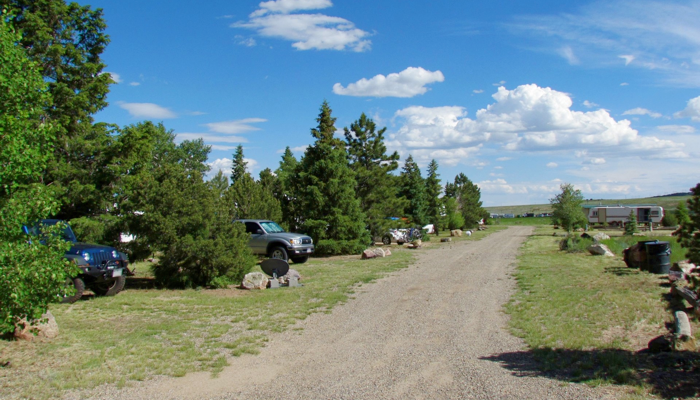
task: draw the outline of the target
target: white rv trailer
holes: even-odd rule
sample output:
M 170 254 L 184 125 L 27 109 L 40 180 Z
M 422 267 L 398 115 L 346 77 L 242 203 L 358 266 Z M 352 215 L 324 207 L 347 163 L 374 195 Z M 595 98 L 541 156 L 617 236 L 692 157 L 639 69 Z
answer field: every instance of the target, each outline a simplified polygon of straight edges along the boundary
M 607 223 L 611 225 L 616 225 L 621 226 L 627 223 L 631 212 L 636 216 L 638 223 L 660 223 L 664 216 L 664 212 L 662 206 L 648 205 L 634 205 L 624 206 L 621 205 L 617 206 L 598 206 L 589 208 L 587 215 L 589 223 Z

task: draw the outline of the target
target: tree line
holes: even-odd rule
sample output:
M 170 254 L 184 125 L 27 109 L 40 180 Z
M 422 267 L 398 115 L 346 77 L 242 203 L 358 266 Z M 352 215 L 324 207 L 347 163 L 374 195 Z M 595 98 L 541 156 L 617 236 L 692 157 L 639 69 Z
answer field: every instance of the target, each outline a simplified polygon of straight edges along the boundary
M 180 287 L 222 286 L 238 281 L 256 262 L 246 244 L 248 237 L 242 224 L 232 224 L 235 218 L 265 218 L 278 221 L 288 229 L 312 235 L 320 254 L 358 253 L 371 239 L 397 224 L 387 217 L 406 217 L 414 227 L 430 223 L 447 228 L 471 227 L 487 214 L 481 207 L 479 188 L 462 173 L 443 189 L 440 182 L 437 161 L 430 162 L 426 179 L 410 155 L 399 172 L 399 153 L 388 153 L 384 141 L 385 128 L 379 129 L 365 114 L 343 131 L 345 140 L 339 138 L 330 106 L 324 101 L 311 134 L 313 142 L 298 159 L 287 147 L 276 170 L 266 169 L 254 178 L 246 167 L 242 145 L 235 150 L 230 178 L 221 172 L 207 181 L 209 148 L 201 139 L 175 142 L 175 134 L 161 123 L 146 121 L 126 126 L 95 122 L 93 115 L 106 107 L 110 84 L 114 83 L 101 56 L 109 42 L 102 10 L 58 0 L 0 0 L 0 243 L 0 331 L 6 330 L 17 316 L 35 317 L 65 291 L 64 279 L 77 271 L 62 258 L 66 245 L 57 242 L 44 245 L 26 240 L 21 225 L 49 217 L 68 221 L 82 241 L 112 245 L 128 253 L 132 262 L 157 252 L 160 260 L 154 267 L 156 278 L 164 284 Z M 121 233 L 132 233 L 136 239 L 129 243 L 120 243 Z

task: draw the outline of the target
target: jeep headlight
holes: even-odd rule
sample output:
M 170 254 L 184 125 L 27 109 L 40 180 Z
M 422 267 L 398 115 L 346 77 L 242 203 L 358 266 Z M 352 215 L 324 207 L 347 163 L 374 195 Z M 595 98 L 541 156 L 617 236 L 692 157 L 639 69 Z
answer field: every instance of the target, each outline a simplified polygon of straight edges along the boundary
M 111 252 L 112 258 L 117 259 L 119 258 L 119 255 L 117 251 L 115 250 L 114 250 Z
M 292 239 L 291 238 L 290 243 L 293 245 L 301 245 L 301 239 Z
M 90 254 L 87 252 L 82 252 L 81 255 L 85 260 L 89 262 L 90 260 Z

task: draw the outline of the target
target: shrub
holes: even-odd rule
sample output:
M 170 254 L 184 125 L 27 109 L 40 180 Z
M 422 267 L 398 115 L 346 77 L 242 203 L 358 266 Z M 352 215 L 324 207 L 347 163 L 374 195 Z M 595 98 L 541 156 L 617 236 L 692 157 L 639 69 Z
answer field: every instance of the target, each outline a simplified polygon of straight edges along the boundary
M 360 254 L 367 246 L 360 240 L 347 241 L 339 240 L 320 240 L 316 245 L 314 254 L 317 256 L 332 256 L 339 255 Z
M 594 243 L 594 240 L 590 238 L 582 238 L 577 235 L 570 235 L 560 241 L 559 246 L 560 250 L 569 252 L 570 253 L 575 253 L 586 252 L 588 247 Z
M 665 214 L 661 222 L 662 226 L 667 227 L 674 227 L 678 225 L 678 221 L 675 215 L 676 214 L 669 213 Z

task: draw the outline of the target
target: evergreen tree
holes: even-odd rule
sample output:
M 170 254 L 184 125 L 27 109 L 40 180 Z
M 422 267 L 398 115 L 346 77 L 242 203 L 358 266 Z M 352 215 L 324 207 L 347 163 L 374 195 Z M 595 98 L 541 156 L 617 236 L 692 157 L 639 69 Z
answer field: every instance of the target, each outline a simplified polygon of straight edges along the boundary
M 113 81 L 110 75 L 103 72 L 105 65 L 100 57 L 110 39 L 105 33 L 106 26 L 101 9 L 92 10 L 89 6 L 82 6 L 75 3 L 67 4 L 62 0 L 0 0 L 0 8 L 9 11 L 8 24 L 21 33 L 20 44 L 27 52 L 29 58 L 37 63 L 48 87 L 50 106 L 45 106 L 45 121 L 51 122 L 57 130 L 53 148 L 53 156 L 46 165 L 42 181 L 60 191 L 59 197 L 63 204 L 57 214 L 59 218 L 67 219 L 104 214 L 105 207 L 111 203 L 109 165 L 119 162 L 112 159 L 117 156 L 112 150 L 114 128 L 103 124 L 93 125 L 92 115 L 107 106 L 106 96 Z
M 464 228 L 470 229 L 476 227 L 480 220 L 488 217 L 488 212 L 482 207 L 482 203 L 480 199 L 480 188 L 469 180 L 462 172 L 455 177 L 454 184 L 447 183 L 445 189 L 446 197 L 455 198 L 464 221 Z
M 398 196 L 398 187 L 395 183 L 395 177 L 391 172 L 397 169 L 399 156 L 397 151 L 388 156 L 384 140 L 385 127 L 376 132 L 376 124 L 363 113 L 358 120 L 351 124 L 350 129 L 345 127 L 344 131 L 351 168 L 355 174 L 356 186 L 355 190 L 360 203 L 361 209 L 367 218 L 367 224 L 373 236 L 378 236 L 386 232 L 392 222 L 387 217 L 402 214 L 406 202 Z
M 233 153 L 231 180 L 231 184 L 233 184 L 240 178 L 247 173 L 247 165 L 248 163 L 244 160 L 243 149 L 242 145 L 238 145 L 234 154 Z
M 298 232 L 301 228 L 301 209 L 294 192 L 294 182 L 298 180 L 297 172 L 298 162 L 289 147 L 286 147 L 278 168 L 275 172 L 277 177 L 273 189 L 273 193 L 276 198 L 280 200 L 282 213 L 282 226 L 293 232 Z
M 576 228 L 586 224 L 587 220 L 582 208 L 583 197 L 580 190 L 574 188 L 572 184 L 564 183 L 560 185 L 562 191 L 550 200 L 553 209 L 552 222 L 564 228 L 567 232 L 571 232 Z
M 209 181 L 209 186 L 218 193 L 220 197 L 224 196 L 229 186 L 228 177 L 227 179 L 222 170 L 219 170 L 217 174 Z
M 302 228 L 317 242 L 324 239 L 335 241 L 357 241 L 367 244 L 369 235 L 365 228 L 365 217 L 361 210 L 355 191 L 356 183 L 348 162 L 348 156 L 343 141 L 334 137 L 336 131 L 334 118 L 328 103 L 324 101 L 317 119 L 318 126 L 310 131 L 315 141 L 306 151 L 297 168 L 298 179 L 293 180 L 295 198 L 303 212 Z
M 635 215 L 634 211 L 630 211 L 630 213 L 628 217 L 628 222 L 625 224 L 624 229 L 624 235 L 628 235 L 630 236 L 634 235 L 634 233 L 638 232 L 637 225 L 638 224 L 636 215 Z
M 243 148 L 239 145 L 234 156 L 231 179 L 232 183 L 228 189 L 225 197 L 232 214 L 238 219 L 269 219 L 275 221 L 279 221 L 282 217 L 282 213 L 279 200 L 274 195 L 272 191 L 264 187 L 261 181 L 255 181 L 252 176 L 246 169 L 247 162 L 244 161 Z
M 687 200 L 687 217 L 682 220 L 679 217 L 680 228 L 673 234 L 678 237 L 677 239 L 681 246 L 687 249 L 687 257 L 689 261 L 700 266 L 700 183 L 691 189 L 692 197 Z
M 433 159 L 428 166 L 428 171 L 426 181 L 427 209 L 428 222 L 433 223 L 436 234 L 442 226 L 441 221 L 442 220 L 441 215 L 444 207 L 442 201 L 439 197 L 442 191 L 442 187 L 440 183 L 439 175 L 437 172 L 438 166 L 437 161 Z
M 425 225 L 427 218 L 426 211 L 427 207 L 426 198 L 426 189 L 425 182 L 421 175 L 418 165 L 414 162 L 413 158 L 410 154 L 406 160 L 400 176 L 400 195 L 408 201 L 408 206 L 405 210 L 404 214 L 411 219 L 411 223 L 415 226 L 421 226 Z

